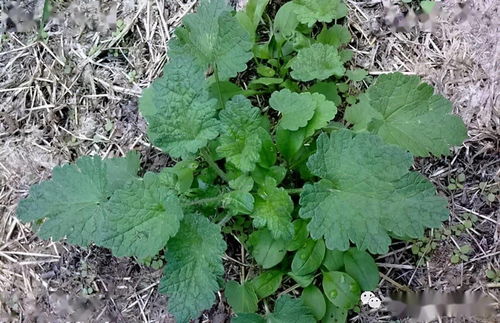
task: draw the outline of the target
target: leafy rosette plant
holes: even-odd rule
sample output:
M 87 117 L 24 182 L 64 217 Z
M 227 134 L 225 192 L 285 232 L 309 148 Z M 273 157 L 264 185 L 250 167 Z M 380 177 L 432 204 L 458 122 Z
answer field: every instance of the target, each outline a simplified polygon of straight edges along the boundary
M 387 253 L 392 239 L 413 239 L 422 237 L 426 228 L 437 228 L 448 217 L 447 202 L 426 178 L 410 169 L 414 156 L 443 155 L 466 138 L 466 129 L 460 118 L 452 114 L 452 104 L 417 77 L 394 73 L 383 75 L 374 80 L 361 70 L 348 70 L 346 66 L 353 54 L 344 47 L 350 40 L 350 33 L 337 22 L 347 14 L 347 7 L 339 0 L 295 0 L 284 4 L 273 17 L 265 14 L 268 0 L 250 0 L 245 11 L 234 13 L 224 0 L 202 0 L 195 13 L 186 16 L 169 45 L 169 62 L 165 65 L 163 75 L 144 91 L 138 107 L 149 124 L 148 134 L 150 141 L 176 161 L 175 165 L 139 176 L 139 155 L 133 152 L 121 158 L 82 157 L 74 163 L 55 168 L 51 179 L 32 187 L 29 196 L 20 202 L 17 213 L 24 222 L 36 221 L 40 238 L 65 239 L 70 243 L 82 246 L 94 244 L 108 248 L 118 257 L 135 257 L 142 263 L 164 253 L 166 264 L 159 289 L 168 296 L 168 309 L 180 323 L 196 318 L 215 302 L 215 292 L 222 289 L 235 314 L 234 322 L 337 322 L 346 320 L 348 311 L 359 304 L 361 292 L 376 290 L 379 280 L 377 265 L 371 255 Z M 253 270 L 241 281 L 223 282 L 226 237 L 235 236 L 250 253 Z M 360 95 L 350 84 L 363 80 L 371 85 Z M 302 294 L 297 299 L 283 292 L 283 283 Z M 265 304 L 266 313 L 260 313 L 261 303 Z

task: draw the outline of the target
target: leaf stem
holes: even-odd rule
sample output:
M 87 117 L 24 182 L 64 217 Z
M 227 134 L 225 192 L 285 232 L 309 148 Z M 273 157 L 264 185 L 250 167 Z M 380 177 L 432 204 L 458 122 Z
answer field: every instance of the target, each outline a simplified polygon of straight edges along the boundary
M 302 193 L 303 189 L 304 188 L 296 188 L 292 189 L 286 189 L 286 192 L 290 194 L 298 194 Z
M 229 182 L 229 180 L 226 173 L 221 169 L 213 159 L 210 154 L 210 152 L 206 149 L 204 149 L 201 154 L 202 154 L 202 156 L 209 165 L 209 166 L 213 168 L 220 178 L 221 177 L 225 182 Z
M 206 198 L 195 200 L 189 201 L 184 204 L 186 206 L 190 206 L 208 204 L 214 202 L 218 202 L 223 199 L 221 198 L 223 197 L 221 194 L 221 196 Z
M 223 226 L 232 218 L 232 215 L 228 213 L 229 214 L 227 214 L 218 222 L 217 223 L 218 225 L 222 227 Z
M 223 100 L 222 94 L 220 86 L 220 80 L 219 78 L 217 65 L 214 64 L 214 73 L 217 89 L 220 103 L 222 107 L 222 109 L 225 109 L 225 104 Z

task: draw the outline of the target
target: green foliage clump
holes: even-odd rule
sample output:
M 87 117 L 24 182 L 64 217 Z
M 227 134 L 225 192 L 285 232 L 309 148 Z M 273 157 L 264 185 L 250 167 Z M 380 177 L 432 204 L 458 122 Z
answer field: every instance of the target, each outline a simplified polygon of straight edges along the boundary
M 29 196 L 20 202 L 17 214 L 24 222 L 37 221 L 41 238 L 67 239 L 71 243 L 87 247 L 91 243 L 109 248 L 116 256 L 135 256 L 140 262 L 162 266 L 157 256 L 164 250 L 166 264 L 159 291 L 168 295 L 169 310 L 179 322 L 188 322 L 213 305 L 216 292 L 225 286 L 225 296 L 236 313 L 235 322 L 337 322 L 346 320 L 348 311 L 358 306 L 361 292 L 375 289 L 379 281 L 378 268 L 371 254 L 386 253 L 393 238 L 418 239 L 423 237 L 425 228 L 438 228 L 447 217 L 446 200 L 437 195 L 432 184 L 420 174 L 409 170 L 415 156 L 448 154 L 450 147 L 461 143 L 467 131 L 459 118 L 451 114 L 451 104 L 417 77 L 394 73 L 381 76 L 360 97 L 348 84 L 372 80 L 363 69 L 347 70 L 346 65 L 353 53 L 344 48 L 351 38 L 347 29 L 338 23 L 348 12 L 342 1 L 296 0 L 285 3 L 272 19 L 265 15 L 268 0 L 250 0 L 245 11 L 234 13 L 224 0 L 203 0 L 195 13 L 186 16 L 169 45 L 169 61 L 164 68 L 164 75 L 144 91 L 138 108 L 149 123 L 148 134 L 151 142 L 177 161 L 174 166 L 138 177 L 139 156 L 133 152 L 122 158 L 82 157 L 74 164 L 54 168 L 52 179 L 32 187 Z M 250 253 L 254 269 L 240 282 L 222 282 L 224 254 L 228 235 L 234 235 Z M 292 298 L 280 287 L 295 282 L 291 289 L 302 290 L 300 298 Z

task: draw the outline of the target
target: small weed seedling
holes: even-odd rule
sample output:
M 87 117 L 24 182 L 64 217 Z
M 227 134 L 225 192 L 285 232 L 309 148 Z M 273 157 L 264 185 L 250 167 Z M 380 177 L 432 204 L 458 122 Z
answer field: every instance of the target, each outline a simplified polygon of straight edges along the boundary
M 34 222 L 40 238 L 65 239 L 79 246 L 94 244 L 108 248 L 118 257 L 132 256 L 156 268 L 164 264 L 157 255 L 165 254 L 164 274 L 158 290 L 168 295 L 168 309 L 181 323 L 197 317 L 214 304 L 216 292 L 222 289 L 235 314 L 232 322 L 344 322 L 350 309 L 359 309 L 361 292 L 374 290 L 379 282 L 378 268 L 371 254 L 386 254 L 393 238 L 408 240 L 423 238 L 426 228 L 437 228 L 448 218 L 447 201 L 436 194 L 434 186 L 420 174 L 410 170 L 414 157 L 448 154 L 451 146 L 461 144 L 466 137 L 466 129 L 461 119 L 451 113 L 451 103 L 418 78 L 397 73 L 382 75 L 375 80 L 364 71 L 345 69 L 353 53 L 345 48 L 351 37 L 346 27 L 340 24 L 347 13 L 347 7 L 339 0 L 296 0 L 284 3 L 275 14 L 265 12 L 269 0 L 250 0 L 245 11 L 234 13 L 224 0 L 202 0 L 194 13 L 186 16 L 169 44 L 169 59 L 162 76 L 144 91 L 138 108 L 149 124 L 149 141 L 178 162 L 174 166 L 139 177 L 139 155 L 133 152 L 122 158 L 102 159 L 96 156 L 79 158 L 75 163 L 55 168 L 51 179 L 32 187 L 28 197 L 20 202 L 16 215 L 24 222 Z M 254 262 L 253 269 L 239 281 L 223 281 L 223 258 L 228 235 L 233 235 L 249 252 Z M 295 282 L 300 298 L 287 295 L 280 287 L 285 280 Z M 370 85 L 364 94 L 350 89 L 362 80 Z

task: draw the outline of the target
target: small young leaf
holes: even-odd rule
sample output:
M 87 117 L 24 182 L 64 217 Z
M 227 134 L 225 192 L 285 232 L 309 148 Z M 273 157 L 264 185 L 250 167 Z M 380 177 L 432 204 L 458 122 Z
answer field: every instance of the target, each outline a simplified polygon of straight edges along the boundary
M 319 268 L 324 258 L 325 252 L 325 245 L 323 239 L 315 240 L 308 240 L 304 246 L 296 252 L 292 262 L 291 268 L 294 273 L 301 276 L 306 275 L 315 271 Z
M 336 47 L 340 47 L 341 45 L 348 44 L 351 39 L 351 35 L 349 31 L 346 27 L 339 25 L 334 25 L 327 29 L 323 28 L 319 35 L 318 33 L 317 40 L 319 42 L 327 45 L 331 45 Z
M 274 179 L 269 176 L 258 190 L 257 194 L 254 211 L 251 215 L 253 219 L 253 223 L 256 228 L 267 227 L 275 239 L 291 239 L 293 235 L 293 230 L 294 228 L 291 222 L 291 213 L 293 210 L 294 204 L 287 192 L 282 188 L 278 188 Z
M 295 0 L 294 3 L 298 5 L 295 8 L 295 13 L 297 14 L 297 18 L 301 23 L 306 24 L 311 28 L 317 21 L 329 23 L 334 19 L 342 18 L 346 16 L 348 11 L 347 7 L 343 4 L 341 0 Z
M 242 285 L 234 281 L 227 281 L 225 289 L 224 294 L 229 304 L 235 312 L 242 313 L 252 313 L 256 312 L 258 308 L 257 305 L 258 301 L 257 296 L 254 290 L 253 285 L 247 282 Z
M 356 248 L 351 248 L 344 253 L 344 257 L 345 271 L 358 282 L 360 286 L 363 291 L 370 291 L 374 290 L 377 286 L 379 281 L 379 273 L 378 268 L 373 258 L 366 251 L 362 251 Z
M 258 74 L 264 77 L 273 77 L 275 74 L 276 73 L 275 70 L 267 66 L 263 65 L 258 65 L 260 66 L 257 66 L 256 70 Z
M 426 14 L 430 14 L 433 10 L 436 4 L 436 2 L 434 1 L 430 1 L 424 0 L 426 1 L 420 1 L 420 5 L 422 9 Z
M 341 308 L 347 309 L 351 309 L 359 302 L 361 293 L 360 288 L 358 284 L 352 277 L 345 273 L 341 272 L 332 271 L 323 273 L 323 287 L 325 294 L 330 301 L 335 305 Z
M 244 27 L 250 36 L 252 41 L 255 41 L 256 31 L 269 0 L 249 0 L 246 4 L 245 9 L 237 12 L 235 16 L 243 27 Z
M 310 309 L 317 321 L 321 320 L 324 316 L 326 312 L 326 305 L 325 298 L 323 294 L 318 287 L 314 286 L 315 285 L 310 285 L 304 289 L 302 293 L 301 298 L 306 306 Z
M 255 164 L 259 161 L 262 144 L 261 136 L 265 136 L 267 131 L 262 127 L 265 123 L 265 119 L 261 114 L 259 109 L 252 106 L 251 102 L 243 96 L 237 96 L 228 102 L 225 109 L 219 115 L 222 126 L 222 134 L 220 138 L 220 145 L 217 149 L 217 153 L 239 169 L 245 172 L 251 171 L 255 168 Z
M 260 185 L 264 185 L 266 180 L 266 178 L 270 177 L 274 178 L 277 184 L 281 183 L 286 175 L 287 171 L 287 169 L 281 166 L 274 166 L 267 168 L 257 165 L 256 169 L 251 173 L 252 177 L 256 183 Z
M 254 181 L 250 176 L 246 175 L 242 175 L 233 180 L 230 180 L 228 184 L 232 189 L 236 190 L 240 190 L 246 192 L 250 192 L 252 189 L 254 185 Z
M 299 50 L 297 55 L 291 64 L 292 71 L 291 74 L 292 78 L 302 81 L 310 81 L 315 79 L 323 80 L 333 75 L 340 77 L 344 75 L 345 69 L 340 59 L 340 57 L 336 47 L 329 45 L 325 45 L 320 43 L 316 43 L 309 47 Z
M 294 93 L 287 89 L 284 89 L 278 92 L 274 92 L 269 100 L 270 106 L 275 110 L 279 111 L 282 115 L 280 122 L 280 126 L 284 129 L 289 130 L 297 130 L 302 127 L 306 126 L 308 121 L 314 116 L 315 107 L 311 93 L 300 93 L 302 94 Z
M 274 240 L 270 231 L 266 229 L 261 229 L 252 233 L 249 238 L 249 243 L 251 247 L 251 253 L 255 260 L 260 265 L 265 269 L 271 268 L 281 262 L 285 256 L 286 252 L 286 241 L 279 239 Z
M 253 195 L 248 192 L 242 191 L 233 191 L 225 194 L 223 201 L 223 207 L 230 210 L 236 214 L 250 214 L 254 209 L 254 199 Z
M 296 4 L 292 2 L 288 2 L 281 6 L 276 14 L 274 21 L 274 31 L 275 37 L 279 37 L 278 42 L 282 42 L 293 34 L 299 23 L 297 19 L 297 15 L 295 14 Z
M 262 299 L 271 295 L 280 287 L 283 275 L 283 273 L 279 270 L 269 270 L 265 271 L 251 281 L 251 283 L 259 299 Z
M 346 72 L 346 76 L 347 76 L 349 80 L 354 82 L 363 80 L 368 74 L 368 73 L 366 70 L 362 69 L 356 69 L 352 70 L 347 70 Z

